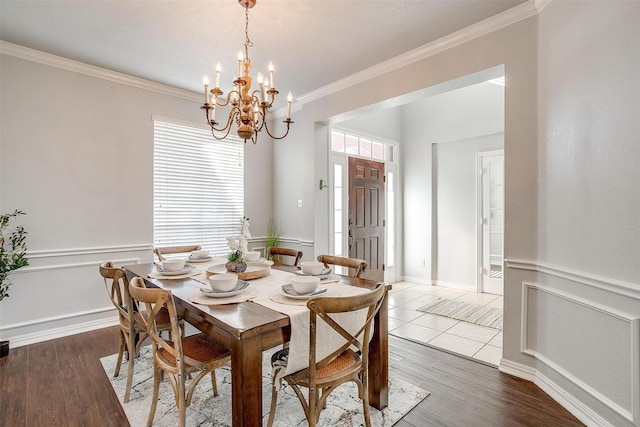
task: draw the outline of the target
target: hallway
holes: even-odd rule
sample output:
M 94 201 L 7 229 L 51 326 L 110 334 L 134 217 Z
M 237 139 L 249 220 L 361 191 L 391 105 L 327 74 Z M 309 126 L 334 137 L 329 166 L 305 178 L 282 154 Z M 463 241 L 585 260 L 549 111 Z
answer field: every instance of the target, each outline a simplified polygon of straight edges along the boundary
M 502 353 L 502 330 L 478 325 L 446 317 L 423 312 L 417 309 L 439 298 L 444 298 L 464 301 L 470 303 L 503 309 L 503 296 L 491 294 L 483 294 L 462 290 L 405 282 L 395 282 L 389 296 L 389 332 L 394 335 L 460 355 L 498 367 Z

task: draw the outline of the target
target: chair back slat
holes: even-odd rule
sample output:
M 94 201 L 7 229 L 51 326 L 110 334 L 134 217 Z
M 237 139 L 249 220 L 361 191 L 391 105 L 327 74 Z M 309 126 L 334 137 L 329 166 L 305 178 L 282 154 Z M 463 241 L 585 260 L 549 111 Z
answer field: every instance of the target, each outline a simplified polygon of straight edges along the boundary
M 299 262 L 303 255 L 304 252 L 293 249 L 281 247 L 267 247 L 266 259 L 274 262 L 274 265 L 286 265 L 297 266 Z M 282 256 L 291 257 L 294 259 L 292 264 L 287 264 L 282 261 Z
M 128 281 L 123 269 L 114 266 L 112 262 L 103 262 L 99 267 L 100 274 L 103 278 L 104 284 L 112 303 L 117 310 L 121 319 L 133 324 L 133 319 L 134 311 L 130 309 L 132 307 L 132 303 L 128 288 Z
M 325 268 L 329 268 L 330 265 L 336 265 L 349 268 L 349 276 L 359 277 L 366 268 L 368 263 L 365 260 L 354 258 L 343 257 L 331 255 L 317 255 L 317 261 L 324 263 Z
M 143 303 L 146 309 L 143 318 L 146 328 L 152 341 L 152 348 L 155 354 L 159 347 L 171 354 L 176 361 L 175 369 L 180 369 L 179 365 L 184 362 L 180 356 L 182 353 L 182 342 L 179 338 L 180 334 L 177 312 L 171 291 L 155 288 L 146 288 L 142 278 L 136 277 L 130 281 L 129 289 L 132 299 L 140 311 L 139 303 Z M 159 333 L 157 327 L 157 316 L 164 307 L 168 312 L 171 325 L 171 336 L 176 339 L 170 341 L 163 339 Z
M 189 253 L 193 251 L 202 249 L 200 245 L 185 245 L 181 246 L 174 246 L 160 247 L 156 247 L 153 251 L 158 258 L 159 261 L 163 261 L 166 259 L 163 255 L 172 254 L 185 253 Z

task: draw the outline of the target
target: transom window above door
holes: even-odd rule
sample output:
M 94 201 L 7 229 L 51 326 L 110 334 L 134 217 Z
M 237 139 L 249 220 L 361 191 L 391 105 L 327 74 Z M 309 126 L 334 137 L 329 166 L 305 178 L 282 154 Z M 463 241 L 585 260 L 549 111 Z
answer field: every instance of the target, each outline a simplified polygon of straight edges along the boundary
M 350 133 L 336 129 L 331 129 L 331 150 L 336 153 L 341 153 L 381 161 L 390 162 L 394 162 L 394 146 L 390 144 Z

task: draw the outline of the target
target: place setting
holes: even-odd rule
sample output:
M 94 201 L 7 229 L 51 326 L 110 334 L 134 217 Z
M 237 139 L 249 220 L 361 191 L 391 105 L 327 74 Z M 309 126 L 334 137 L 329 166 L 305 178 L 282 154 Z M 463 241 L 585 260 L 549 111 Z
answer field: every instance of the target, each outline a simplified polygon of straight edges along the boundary
M 212 256 L 210 254 L 208 250 L 195 250 L 193 251 L 192 251 L 187 259 L 188 264 L 189 263 L 204 263 L 208 262 L 212 260 Z
M 158 279 L 181 279 L 193 276 L 201 273 L 202 271 L 196 268 L 192 265 L 186 263 L 184 259 L 173 259 L 161 261 L 155 264 L 156 271 L 148 273 L 148 277 Z
M 329 295 L 328 288 L 319 286 L 321 282 L 320 278 L 315 276 L 291 275 L 285 279 L 286 283 L 282 285 L 277 293 L 274 293 L 269 296 L 272 301 L 289 305 L 305 305 L 307 300 L 314 297 Z
M 249 287 L 249 282 L 244 280 L 239 279 L 237 274 L 231 273 L 224 273 L 208 276 L 208 286 L 203 286 L 198 288 L 198 292 L 194 292 L 188 297 L 191 302 L 206 305 L 219 305 L 243 302 L 256 297 L 258 293 L 256 289 Z
M 342 279 L 338 274 L 333 273 L 332 269 L 324 266 L 324 263 L 316 261 L 308 261 L 300 263 L 301 269 L 293 273 L 299 276 L 311 276 L 318 277 L 323 285 L 324 284 L 338 282 Z M 290 277 L 286 279 L 290 282 Z

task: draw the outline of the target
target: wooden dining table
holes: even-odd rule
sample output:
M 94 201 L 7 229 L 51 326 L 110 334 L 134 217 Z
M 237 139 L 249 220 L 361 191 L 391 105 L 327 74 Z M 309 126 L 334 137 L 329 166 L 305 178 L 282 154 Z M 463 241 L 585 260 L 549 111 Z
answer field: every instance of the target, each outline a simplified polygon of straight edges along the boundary
M 128 279 L 139 276 L 144 279 L 146 285 L 171 290 L 180 317 L 231 351 L 232 426 L 262 426 L 262 352 L 287 342 L 291 334 L 289 316 L 251 301 L 224 305 L 204 305 L 191 303 L 188 297 L 193 291 L 194 287 L 203 285 L 191 278 L 164 280 L 147 276 L 157 271 L 156 264 L 149 263 L 124 266 Z M 370 405 L 378 409 L 384 409 L 388 403 L 388 329 L 387 298 L 382 306 L 374 321 L 374 333 L 370 343 L 369 362 L 369 395 Z M 352 286 L 363 287 L 372 289 L 377 284 L 370 280 L 341 276 L 341 283 Z M 273 266 L 273 268 L 290 271 L 298 268 L 285 266 Z

